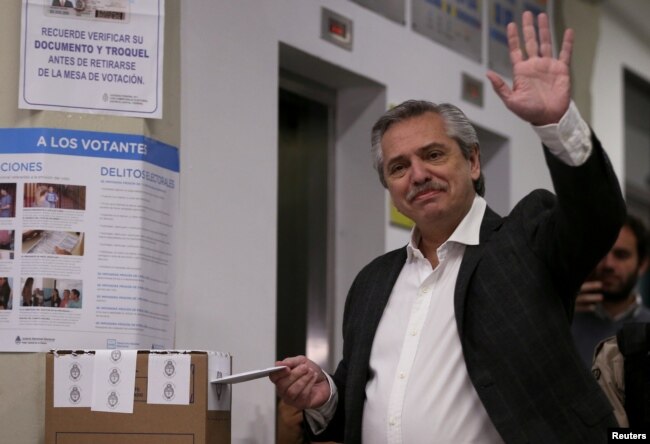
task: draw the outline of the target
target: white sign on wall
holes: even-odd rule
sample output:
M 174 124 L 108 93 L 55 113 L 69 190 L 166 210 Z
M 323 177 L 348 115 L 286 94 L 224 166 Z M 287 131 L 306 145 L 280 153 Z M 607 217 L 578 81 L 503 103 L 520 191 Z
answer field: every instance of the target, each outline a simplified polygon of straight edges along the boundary
M 23 0 L 20 63 L 20 82 L 19 107 L 29 109 L 54 110 L 154 118 L 162 118 L 162 79 L 164 31 L 164 0 Z

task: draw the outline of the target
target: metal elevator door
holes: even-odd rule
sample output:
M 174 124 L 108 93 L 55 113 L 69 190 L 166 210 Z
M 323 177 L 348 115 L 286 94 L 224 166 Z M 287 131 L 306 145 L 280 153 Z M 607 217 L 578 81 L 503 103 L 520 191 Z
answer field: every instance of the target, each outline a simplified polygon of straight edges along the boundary
M 277 260 L 277 323 L 276 352 L 278 359 L 303 354 L 323 366 L 327 365 L 329 354 L 327 319 L 328 207 L 328 185 L 329 167 L 328 154 L 331 108 L 324 104 L 284 89 L 279 89 L 279 136 Z

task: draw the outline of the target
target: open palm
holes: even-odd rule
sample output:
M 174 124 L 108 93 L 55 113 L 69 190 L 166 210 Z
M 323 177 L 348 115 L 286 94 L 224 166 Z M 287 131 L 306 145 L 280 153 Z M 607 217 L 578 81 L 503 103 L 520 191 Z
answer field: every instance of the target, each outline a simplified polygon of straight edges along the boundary
M 510 56 L 513 67 L 513 84 L 511 89 L 497 73 L 490 71 L 487 75 L 497 93 L 508 109 L 524 120 L 535 125 L 544 125 L 558 122 L 568 108 L 570 101 L 570 77 L 569 66 L 573 42 L 573 33 L 569 29 L 565 33 L 559 58 L 553 58 L 548 20 L 544 13 L 538 16 L 539 44 L 535 32 L 532 13 L 526 12 L 522 18 L 525 47 L 528 58 L 524 57 L 515 23 L 510 23 L 507 27 Z

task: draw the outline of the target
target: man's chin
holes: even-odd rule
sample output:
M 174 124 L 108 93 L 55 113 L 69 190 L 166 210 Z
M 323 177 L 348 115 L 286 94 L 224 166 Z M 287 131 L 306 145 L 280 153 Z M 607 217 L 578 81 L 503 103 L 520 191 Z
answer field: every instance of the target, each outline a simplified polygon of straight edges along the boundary
M 627 291 L 617 291 L 619 292 L 611 291 L 603 291 L 603 300 L 609 302 L 620 302 L 625 300 L 629 298 L 631 294 Z

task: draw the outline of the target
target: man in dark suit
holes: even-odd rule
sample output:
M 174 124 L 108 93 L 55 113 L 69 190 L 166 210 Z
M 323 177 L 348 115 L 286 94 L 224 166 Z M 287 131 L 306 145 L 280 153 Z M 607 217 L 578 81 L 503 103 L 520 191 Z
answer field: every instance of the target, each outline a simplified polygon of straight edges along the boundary
M 511 112 L 534 125 L 544 144 L 544 151 L 557 196 L 539 189 L 521 200 L 507 217 L 502 218 L 485 205 L 476 133 L 462 112 L 452 105 L 410 100 L 386 112 L 373 127 L 374 164 L 397 209 L 417 223 L 408 246 L 380 256 L 360 271 L 351 288 L 345 305 L 343 358 L 332 377 L 303 356 L 277 362 L 289 368 L 271 376 L 283 401 L 303 410 L 316 439 L 373 444 L 427 442 L 606 442 L 606 428 L 616 426 L 609 403 L 579 359 L 569 332 L 575 295 L 585 277 L 614 242 L 626 211 L 617 181 L 605 153 L 571 101 L 569 70 L 573 34 L 567 30 L 558 59 L 552 57 L 548 19 L 543 13 L 538 17 L 539 41 L 536 37 L 532 14 L 527 11 L 521 21 L 527 58 L 523 56 L 515 24 L 507 26 L 514 81 L 512 90 L 493 71 L 487 74 L 496 92 Z

